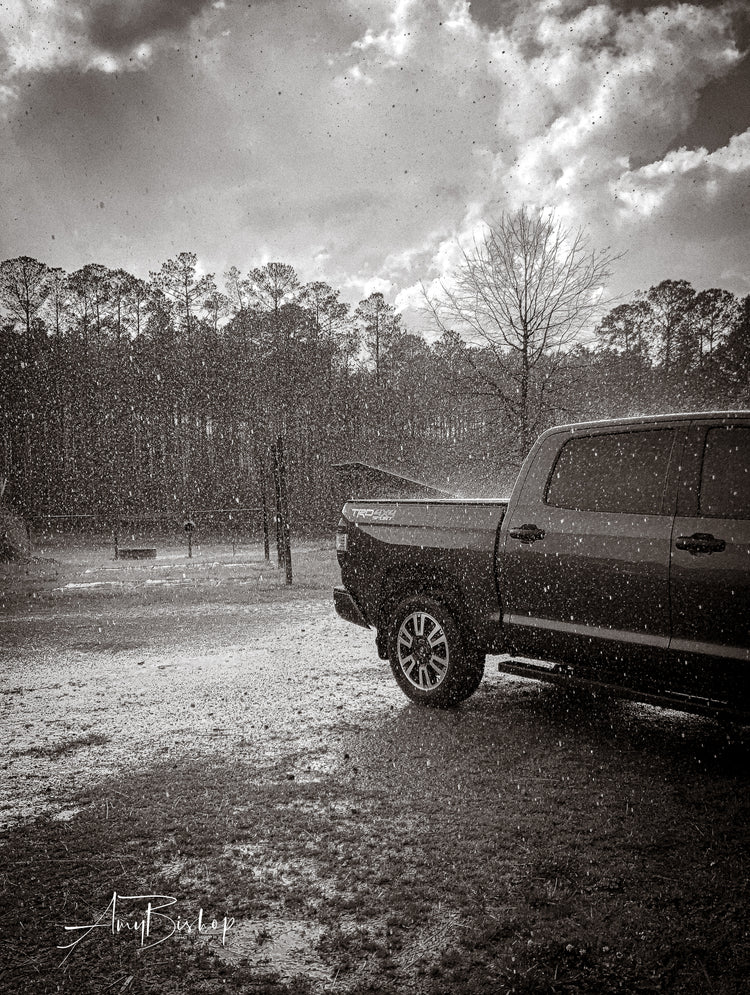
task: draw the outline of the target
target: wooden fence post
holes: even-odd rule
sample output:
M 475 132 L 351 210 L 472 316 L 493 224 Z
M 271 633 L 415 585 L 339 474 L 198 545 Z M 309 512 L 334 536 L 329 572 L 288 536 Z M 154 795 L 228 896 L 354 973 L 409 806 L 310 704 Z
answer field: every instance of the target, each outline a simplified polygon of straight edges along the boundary
M 277 448 L 275 444 L 272 447 L 272 460 L 275 494 L 275 513 L 276 539 L 278 566 L 281 567 L 285 560 L 282 530 L 282 518 L 281 495 L 279 468 L 279 461 Z
M 269 529 L 266 484 L 267 469 L 266 464 L 265 452 L 261 449 L 260 462 L 260 485 L 262 504 L 262 522 L 264 546 L 264 557 L 266 562 L 270 561 Z
M 292 564 L 288 497 L 286 477 L 286 471 L 282 436 L 278 436 L 276 446 L 278 465 L 279 486 L 282 524 L 282 537 L 286 575 L 286 585 L 292 585 Z

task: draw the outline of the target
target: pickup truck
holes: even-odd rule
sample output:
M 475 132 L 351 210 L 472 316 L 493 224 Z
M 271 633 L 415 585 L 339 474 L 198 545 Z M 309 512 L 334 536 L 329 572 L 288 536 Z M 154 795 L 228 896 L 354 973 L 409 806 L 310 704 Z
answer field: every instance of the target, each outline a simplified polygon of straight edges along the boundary
M 343 619 L 375 630 L 377 649 L 407 697 L 423 705 L 454 706 L 474 693 L 483 678 L 486 654 L 498 654 L 500 671 L 560 683 L 571 683 L 669 707 L 744 721 L 750 717 L 750 411 L 658 415 L 549 428 L 532 446 L 508 500 L 349 500 L 344 507 L 335 538 L 342 584 L 333 591 L 336 610 Z

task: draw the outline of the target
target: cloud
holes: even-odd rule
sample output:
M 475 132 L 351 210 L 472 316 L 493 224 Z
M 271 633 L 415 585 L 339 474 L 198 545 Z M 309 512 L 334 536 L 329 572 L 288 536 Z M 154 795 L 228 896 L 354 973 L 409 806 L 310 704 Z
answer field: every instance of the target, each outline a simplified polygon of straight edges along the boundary
M 661 272 L 666 256 L 698 275 L 709 259 L 681 202 L 714 238 L 711 273 L 741 273 L 748 248 L 744 220 L 745 145 L 737 142 L 702 150 L 694 119 L 701 94 L 715 80 L 729 79 L 740 58 L 729 4 L 644 7 L 641 0 L 535 0 L 470 5 L 464 0 L 347 0 L 241 2 L 115 0 L 6 0 L 0 11 L 0 112 L 7 118 L 5 155 L 0 174 L 3 209 L 0 255 L 31 254 L 71 269 L 93 258 L 145 274 L 171 253 L 196 250 L 207 269 L 220 273 L 231 264 L 245 271 L 267 257 L 292 263 L 304 279 L 326 279 L 354 300 L 376 286 L 412 306 L 421 281 L 432 281 L 455 266 L 457 245 L 495 215 L 524 203 L 552 207 L 564 218 L 589 228 L 595 245 L 630 249 L 618 278 L 626 290 Z M 686 143 L 686 126 L 698 136 Z
M 733 137 L 727 146 L 710 153 L 704 148 L 693 150 L 682 148 L 669 152 L 663 159 L 646 165 L 637 170 L 624 172 L 612 186 L 612 191 L 619 204 L 620 216 L 626 221 L 639 221 L 643 218 L 673 216 L 673 225 L 679 218 L 682 226 L 695 227 L 698 223 L 704 232 L 718 227 L 726 233 L 728 221 L 731 226 L 747 226 L 750 210 L 750 129 L 743 134 Z M 727 218 L 721 208 L 722 199 L 732 210 L 732 218 Z M 696 210 L 705 217 L 696 217 Z M 737 212 L 737 206 L 746 208 Z
M 20 73 L 73 67 L 85 71 L 93 69 L 110 73 L 125 69 L 137 69 L 149 64 L 155 47 L 184 33 L 198 16 L 216 6 L 208 0 L 77 0 L 7 0 L 0 8 L 0 41 L 4 52 L 5 74 L 11 77 Z
M 732 5 L 706 7 L 695 4 L 624 10 L 609 4 L 551 2 L 524 6 L 513 20 L 483 31 L 467 24 L 459 4 L 452 6 L 456 29 L 449 48 L 433 32 L 427 47 L 434 67 L 452 61 L 455 47 L 462 56 L 461 40 L 472 46 L 474 65 L 494 106 L 494 129 L 472 130 L 476 140 L 481 136 L 484 154 L 475 158 L 477 172 L 463 186 L 466 207 L 462 218 L 446 218 L 445 242 L 440 242 L 426 271 L 430 277 L 446 275 L 455 260 L 444 244 L 471 236 L 485 220 L 523 204 L 554 209 L 563 220 L 589 229 L 595 245 L 626 249 L 637 241 L 635 227 L 625 223 L 627 210 L 640 210 L 641 218 L 660 201 L 671 198 L 675 221 L 683 203 L 683 238 L 689 239 L 691 204 L 707 203 L 719 208 L 714 221 L 706 220 L 707 229 L 733 226 L 723 207 L 743 199 L 745 148 L 737 139 L 709 158 L 706 152 L 669 153 L 671 142 L 684 131 L 694 115 L 699 96 L 708 83 L 729 73 L 742 58 L 733 37 Z M 423 15 L 413 20 L 408 31 L 410 61 L 424 49 L 418 34 L 427 30 Z M 408 283 L 399 299 L 413 301 L 415 284 Z M 372 37 L 386 50 L 389 34 Z M 704 176 L 698 168 L 699 161 L 708 169 Z M 725 242 L 730 254 L 738 248 Z M 674 259 L 674 243 L 668 253 Z
M 750 274 L 740 261 L 747 258 L 747 242 L 750 229 L 750 134 L 750 130 L 730 139 L 728 145 L 710 153 L 704 148 L 693 150 L 682 148 L 671 151 L 660 160 L 623 173 L 612 185 L 612 194 L 618 206 L 617 219 L 624 237 L 629 243 L 643 273 L 642 283 L 656 283 L 662 278 L 675 275 L 678 259 L 681 276 L 700 286 L 721 285 L 723 280 L 729 281 L 740 292 L 750 292 Z
M 110 53 L 127 51 L 142 43 L 164 35 L 179 34 L 190 25 L 193 19 L 211 5 L 210 0 L 105 0 L 91 6 L 88 18 L 87 34 L 94 46 Z
M 354 289 L 358 298 L 364 299 L 374 293 L 380 293 L 387 297 L 391 295 L 393 288 L 391 282 L 381 277 L 376 276 L 372 276 L 365 280 L 354 279 L 344 282 L 344 289 Z
M 560 208 L 567 213 L 590 198 L 590 191 L 599 190 L 632 159 L 663 151 L 687 125 L 701 89 L 712 79 L 725 73 L 741 59 L 729 36 L 729 17 L 723 12 L 685 5 L 670 9 L 662 8 L 624 17 L 604 5 L 586 9 L 566 23 L 549 14 L 541 20 L 536 33 L 544 52 L 530 63 L 534 94 L 546 93 L 549 118 L 538 132 L 521 141 L 508 183 L 511 203 L 532 202 Z

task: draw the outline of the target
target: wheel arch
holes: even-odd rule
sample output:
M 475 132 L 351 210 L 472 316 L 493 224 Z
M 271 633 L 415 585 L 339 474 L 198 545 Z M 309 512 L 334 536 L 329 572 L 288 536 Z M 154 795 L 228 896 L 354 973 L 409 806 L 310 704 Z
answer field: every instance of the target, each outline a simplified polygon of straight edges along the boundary
M 438 570 L 422 569 L 411 567 L 393 569 L 384 576 L 380 589 L 380 594 L 377 607 L 376 626 L 378 633 L 378 648 L 382 656 L 387 646 L 388 630 L 393 611 L 403 599 L 412 595 L 418 595 L 432 597 L 443 602 L 450 612 L 464 640 L 475 641 L 471 617 L 463 594 L 455 579 L 449 575 Z

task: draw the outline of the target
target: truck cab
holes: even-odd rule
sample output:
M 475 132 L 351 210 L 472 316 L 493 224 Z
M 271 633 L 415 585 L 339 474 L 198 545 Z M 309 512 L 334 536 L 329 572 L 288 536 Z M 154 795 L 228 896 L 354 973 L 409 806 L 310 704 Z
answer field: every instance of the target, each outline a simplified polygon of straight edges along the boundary
M 502 619 L 510 652 L 552 658 L 594 673 L 598 679 L 699 694 L 710 691 L 727 696 L 750 667 L 750 416 L 726 413 L 663 417 L 565 427 L 548 431 L 534 447 L 511 501 L 498 550 L 498 567 L 502 576 Z

